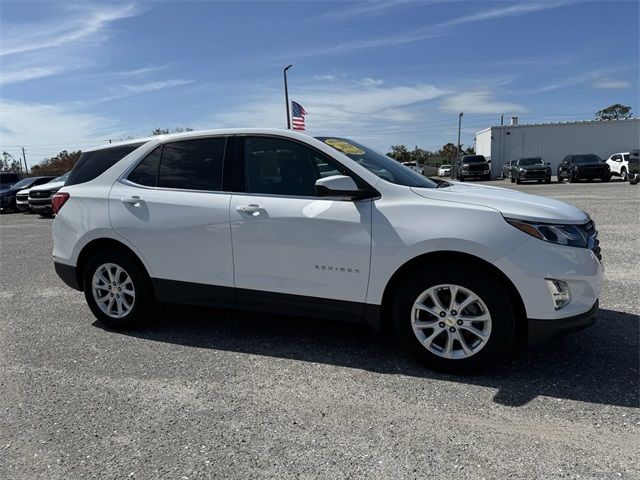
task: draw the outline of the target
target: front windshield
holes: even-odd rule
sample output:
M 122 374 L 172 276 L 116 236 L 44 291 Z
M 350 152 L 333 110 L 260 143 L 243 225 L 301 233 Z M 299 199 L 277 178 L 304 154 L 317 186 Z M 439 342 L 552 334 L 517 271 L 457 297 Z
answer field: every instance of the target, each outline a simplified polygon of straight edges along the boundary
M 13 185 L 12 189 L 13 188 L 25 188 L 31 185 L 31 183 L 35 180 L 32 178 L 26 178 L 22 180 Z
M 462 158 L 462 162 L 465 164 L 480 163 L 482 163 L 487 162 L 486 161 L 485 157 L 481 155 L 476 155 L 478 156 L 467 156 Z
M 522 166 L 537 165 L 544 164 L 543 160 L 540 158 L 525 158 L 519 160 L 519 165 Z
M 60 182 L 66 182 L 70 174 L 70 172 L 68 172 L 56 178 L 47 183 Z
M 577 155 L 573 156 L 572 162 L 575 164 L 582 164 L 595 163 L 602 162 L 602 160 L 597 155 L 593 154 L 588 154 L 586 155 Z
M 320 141 L 330 146 L 341 153 L 347 156 L 377 176 L 391 183 L 412 187 L 433 188 L 438 188 L 437 183 L 406 167 L 401 163 L 383 154 L 348 139 L 336 137 L 315 137 Z
M 451 168 L 451 165 L 442 165 L 440 168 L 444 169 Z

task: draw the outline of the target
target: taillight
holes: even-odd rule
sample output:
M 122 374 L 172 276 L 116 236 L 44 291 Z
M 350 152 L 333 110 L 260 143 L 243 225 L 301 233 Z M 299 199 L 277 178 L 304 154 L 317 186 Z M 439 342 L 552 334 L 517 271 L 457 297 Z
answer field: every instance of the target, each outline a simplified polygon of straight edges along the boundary
M 57 214 L 66 202 L 70 197 L 69 193 L 65 192 L 60 192 L 53 195 L 52 200 L 52 207 L 53 213 Z

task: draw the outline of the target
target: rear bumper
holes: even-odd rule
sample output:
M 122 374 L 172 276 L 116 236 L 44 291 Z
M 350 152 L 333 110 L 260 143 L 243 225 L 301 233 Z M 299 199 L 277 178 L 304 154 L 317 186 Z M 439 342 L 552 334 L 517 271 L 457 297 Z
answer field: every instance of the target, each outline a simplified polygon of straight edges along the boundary
M 581 314 L 561 319 L 550 320 L 528 319 L 528 342 L 529 346 L 535 346 L 543 344 L 552 339 L 561 336 L 579 331 L 588 327 L 595 323 L 599 309 L 599 304 L 598 299 L 590 310 Z
M 57 262 L 54 262 L 54 267 L 57 274 L 63 281 L 67 285 L 72 288 L 76 290 L 81 290 L 78 280 L 75 266 L 68 265 Z

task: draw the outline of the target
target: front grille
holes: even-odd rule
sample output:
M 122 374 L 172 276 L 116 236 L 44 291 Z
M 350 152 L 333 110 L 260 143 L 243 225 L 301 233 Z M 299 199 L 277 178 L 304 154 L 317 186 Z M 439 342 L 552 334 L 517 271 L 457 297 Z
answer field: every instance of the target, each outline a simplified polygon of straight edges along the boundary
M 588 239 L 589 247 L 594 253 L 599 260 L 602 260 L 601 250 L 597 236 L 598 236 L 598 232 L 595 227 L 595 224 L 592 220 L 587 223 L 581 226 L 584 233 Z
M 28 199 L 28 194 L 20 194 L 16 196 L 16 199 L 19 201 L 27 201 Z
M 51 192 L 50 191 L 42 190 L 38 190 L 34 191 L 30 191 L 29 193 L 29 197 L 32 198 L 47 198 L 51 196 Z
M 479 172 L 483 172 L 483 171 L 488 169 L 488 165 L 484 164 L 468 164 L 468 172 L 475 172 L 473 173 Z

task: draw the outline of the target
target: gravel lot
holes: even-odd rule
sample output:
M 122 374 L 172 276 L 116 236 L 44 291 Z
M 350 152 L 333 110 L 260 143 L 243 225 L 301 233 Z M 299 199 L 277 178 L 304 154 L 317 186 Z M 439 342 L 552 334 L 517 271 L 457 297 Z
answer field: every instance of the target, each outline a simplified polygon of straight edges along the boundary
M 400 352 L 391 340 L 358 326 L 296 318 L 173 307 L 149 330 L 125 334 L 106 331 L 93 319 L 82 294 L 69 289 L 56 277 L 51 260 L 51 220 L 21 213 L 0 216 L 0 479 L 30 478 L 320 478 L 640 478 L 639 342 L 640 276 L 638 272 L 640 187 L 619 182 L 512 186 L 506 182 L 486 182 L 557 198 L 584 208 L 598 224 L 607 277 L 597 326 L 515 357 L 490 372 L 476 376 L 448 376 L 428 371 Z

